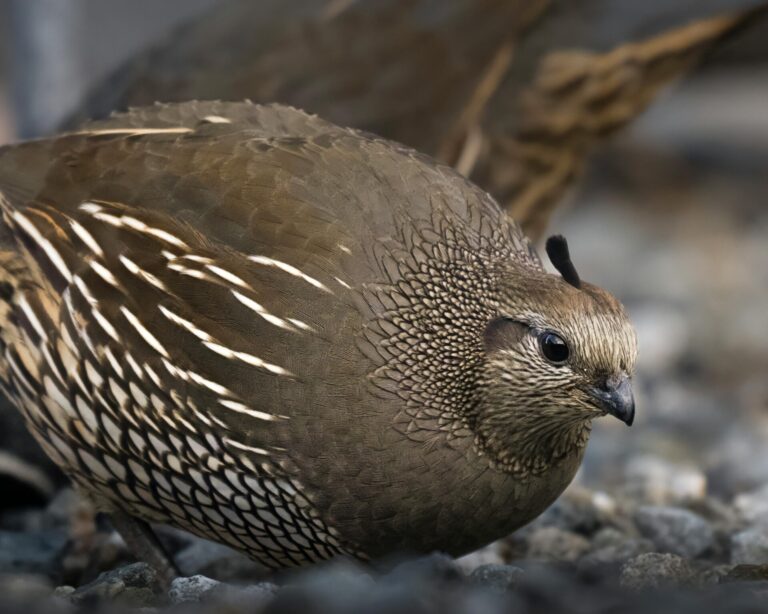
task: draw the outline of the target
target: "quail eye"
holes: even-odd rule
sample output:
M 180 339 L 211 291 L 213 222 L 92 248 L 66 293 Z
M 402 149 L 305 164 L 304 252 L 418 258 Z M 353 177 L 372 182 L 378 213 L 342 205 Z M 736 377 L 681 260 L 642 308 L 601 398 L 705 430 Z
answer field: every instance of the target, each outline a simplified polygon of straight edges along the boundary
M 543 356 L 549 361 L 554 364 L 563 364 L 568 360 L 570 352 L 567 343 L 558 335 L 549 331 L 539 334 L 539 343 Z

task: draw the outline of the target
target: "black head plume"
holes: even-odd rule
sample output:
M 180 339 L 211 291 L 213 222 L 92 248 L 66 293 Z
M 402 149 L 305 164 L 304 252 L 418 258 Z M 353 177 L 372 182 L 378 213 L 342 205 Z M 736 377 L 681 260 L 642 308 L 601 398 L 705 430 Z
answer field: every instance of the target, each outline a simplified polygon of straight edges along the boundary
M 561 235 L 555 235 L 548 238 L 546 244 L 546 251 L 553 265 L 560 273 L 563 279 L 569 284 L 578 289 L 581 289 L 581 280 L 571 260 L 567 240 Z

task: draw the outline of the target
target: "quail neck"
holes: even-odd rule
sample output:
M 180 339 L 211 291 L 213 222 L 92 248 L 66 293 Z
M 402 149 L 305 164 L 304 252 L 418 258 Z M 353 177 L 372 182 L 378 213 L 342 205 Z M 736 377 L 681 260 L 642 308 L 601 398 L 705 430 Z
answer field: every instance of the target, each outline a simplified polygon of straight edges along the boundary
M 288 107 L 225 103 L 188 103 L 137 109 L 63 136 L 0 149 L 0 189 L 3 214 L 0 250 L 0 382 L 49 456 L 103 509 L 146 521 L 168 523 L 235 547 L 273 569 L 308 564 L 343 553 L 366 559 L 396 551 L 464 553 L 505 535 L 540 514 L 568 485 L 580 463 L 592 419 L 608 412 L 630 424 L 635 411 L 629 381 L 634 363 L 635 337 L 624 310 L 611 295 L 579 279 L 563 238 L 551 238 L 546 249 L 559 274 L 546 273 L 533 247 L 491 197 L 451 169 L 400 145 L 336 126 Z

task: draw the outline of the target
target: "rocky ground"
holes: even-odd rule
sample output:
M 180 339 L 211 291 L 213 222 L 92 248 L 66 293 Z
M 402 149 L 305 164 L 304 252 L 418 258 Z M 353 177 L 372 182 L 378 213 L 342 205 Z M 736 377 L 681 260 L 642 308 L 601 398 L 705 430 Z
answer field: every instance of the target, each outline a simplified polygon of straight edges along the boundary
M 768 99 L 758 84 L 768 82 L 753 74 L 747 78 L 709 77 L 677 92 L 597 160 L 571 207 L 555 221 L 554 230 L 568 235 L 574 260 L 583 277 L 615 291 L 628 306 L 639 331 L 638 418 L 632 430 L 609 418 L 597 424 L 582 471 L 566 494 L 531 526 L 481 551 L 455 561 L 437 554 L 425 559 L 384 562 L 370 569 L 346 560 L 289 575 L 265 576 L 254 564 L 224 548 L 166 529 L 162 534 L 184 575 L 167 588 L 150 568 L 131 559 L 117 534 L 66 488 L 48 502 L 42 503 L 57 487 L 50 477 L 30 476 L 25 508 L 7 508 L 0 516 L 0 602 L 3 612 L 62 612 L 127 609 L 211 612 L 584 612 L 762 612 L 768 593 L 768 336 L 768 207 L 768 122 L 756 101 Z M 15 496 L 1 483 L 7 501 Z
M 758 612 L 768 594 L 768 550 L 768 488 L 740 495 L 729 505 L 706 494 L 705 475 L 669 464 L 649 462 L 635 467 L 626 480 L 627 492 L 613 495 L 575 486 L 533 525 L 485 549 L 455 561 L 439 554 L 421 559 L 383 562 L 370 569 L 350 561 L 337 561 L 323 567 L 277 576 L 264 575 L 253 563 L 223 548 L 167 529 L 161 535 L 185 575 L 165 587 L 153 569 L 143 563 L 132 562 L 119 536 L 95 522 L 88 508 L 70 491 L 63 491 L 45 510 L 4 515 L 0 532 L 0 597 L 5 611 L 112 611 L 116 608 L 182 609 L 200 612 L 468 612 L 683 612 L 707 606 L 709 612 Z

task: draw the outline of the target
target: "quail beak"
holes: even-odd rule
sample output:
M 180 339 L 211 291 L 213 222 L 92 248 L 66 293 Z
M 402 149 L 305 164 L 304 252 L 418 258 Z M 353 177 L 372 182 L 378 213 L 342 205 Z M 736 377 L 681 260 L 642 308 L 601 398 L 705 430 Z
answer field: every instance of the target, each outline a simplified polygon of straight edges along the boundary
M 625 375 L 608 378 L 603 386 L 593 388 L 592 394 L 597 401 L 599 406 L 607 412 L 625 423 L 629 426 L 633 424 L 635 413 L 635 405 L 630 378 Z

